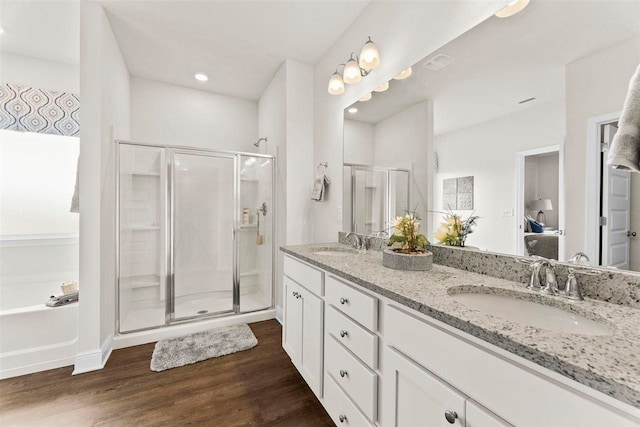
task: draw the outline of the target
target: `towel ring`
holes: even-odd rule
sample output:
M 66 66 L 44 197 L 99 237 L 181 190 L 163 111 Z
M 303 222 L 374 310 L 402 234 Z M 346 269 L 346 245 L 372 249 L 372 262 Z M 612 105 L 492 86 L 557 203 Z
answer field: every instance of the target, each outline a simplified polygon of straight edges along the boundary
M 328 163 L 326 162 L 323 162 L 319 163 L 316 169 L 317 173 L 320 174 L 324 174 L 325 171 L 328 166 Z

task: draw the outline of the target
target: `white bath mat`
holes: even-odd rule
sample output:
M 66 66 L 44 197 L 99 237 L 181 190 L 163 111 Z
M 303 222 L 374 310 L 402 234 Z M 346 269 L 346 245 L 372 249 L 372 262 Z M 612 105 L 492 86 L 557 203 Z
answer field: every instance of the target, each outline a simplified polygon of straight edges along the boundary
M 150 369 L 157 372 L 194 363 L 208 359 L 250 349 L 256 346 L 258 342 L 247 323 L 228 327 L 214 329 L 181 337 L 158 341 L 155 346 L 151 361 Z

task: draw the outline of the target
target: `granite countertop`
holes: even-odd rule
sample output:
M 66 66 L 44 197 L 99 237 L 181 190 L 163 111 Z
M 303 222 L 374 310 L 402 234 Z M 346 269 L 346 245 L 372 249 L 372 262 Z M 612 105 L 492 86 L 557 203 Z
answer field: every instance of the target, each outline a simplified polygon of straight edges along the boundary
M 524 284 L 435 264 L 429 272 L 408 272 L 388 269 L 382 265 L 382 251 L 360 251 L 356 254 L 342 257 L 313 254 L 318 250 L 345 249 L 350 247 L 336 243 L 282 247 L 282 251 L 374 292 L 445 323 L 501 348 L 640 409 L 640 309 L 618 305 L 592 299 L 575 301 L 553 296 L 541 296 L 538 292 L 527 290 Z M 453 293 L 468 292 L 476 290 L 501 295 L 517 294 L 521 298 L 569 310 L 604 324 L 612 331 L 612 335 L 583 335 L 557 332 L 519 324 L 469 308 L 451 297 Z

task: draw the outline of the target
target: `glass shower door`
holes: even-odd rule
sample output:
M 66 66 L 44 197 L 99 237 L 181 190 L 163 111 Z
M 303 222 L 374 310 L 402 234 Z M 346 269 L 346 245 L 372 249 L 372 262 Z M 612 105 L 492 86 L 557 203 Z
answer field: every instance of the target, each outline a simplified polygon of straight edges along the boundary
M 239 276 L 240 312 L 250 312 L 272 307 L 273 255 L 273 178 L 274 165 L 272 158 L 247 155 L 241 155 L 239 167 L 240 199 L 238 224 L 240 224 L 238 233 L 239 247 L 238 260 Z
M 172 297 L 169 303 L 170 320 L 184 320 L 200 316 L 234 312 L 234 267 L 235 247 L 234 243 L 235 193 L 235 156 L 204 153 L 197 153 L 175 150 L 172 157 L 172 175 L 173 179 L 172 194 L 173 227 L 172 234 Z

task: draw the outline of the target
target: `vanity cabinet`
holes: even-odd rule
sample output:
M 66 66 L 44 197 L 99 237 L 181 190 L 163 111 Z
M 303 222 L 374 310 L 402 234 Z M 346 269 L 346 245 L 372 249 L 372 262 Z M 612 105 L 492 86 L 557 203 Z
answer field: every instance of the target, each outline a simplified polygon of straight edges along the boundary
M 314 393 L 320 398 L 322 397 L 323 373 L 323 347 L 324 303 L 320 295 L 315 294 L 299 283 L 287 276 L 287 270 L 285 266 L 285 275 L 283 279 L 284 320 L 283 337 L 283 347 L 300 373 Z M 300 266 L 311 269 L 312 268 L 302 264 Z M 322 276 L 314 276 L 321 280 Z

